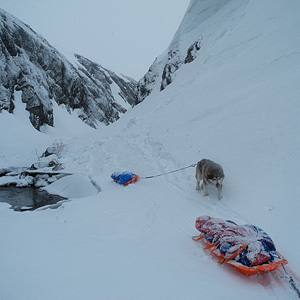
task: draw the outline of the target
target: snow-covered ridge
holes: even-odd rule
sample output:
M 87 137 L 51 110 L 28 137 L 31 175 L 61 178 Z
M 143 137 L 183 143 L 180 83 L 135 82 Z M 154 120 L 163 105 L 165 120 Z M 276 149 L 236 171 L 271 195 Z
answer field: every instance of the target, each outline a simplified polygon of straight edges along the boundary
M 95 129 L 100 121 L 107 125 L 117 120 L 125 112 L 127 107 L 135 104 L 135 90 L 136 82 L 132 79 L 125 79 L 106 69 L 106 76 L 99 65 L 80 56 L 76 56 L 81 66 L 68 60 L 42 37 L 38 35 L 28 26 L 1 9 L 0 14 L 0 33 L 1 45 L 0 68 L 0 108 L 13 113 L 14 109 L 14 95 L 16 90 L 22 91 L 22 101 L 26 104 L 26 108 L 30 113 L 30 120 L 34 127 L 39 130 L 41 126 L 46 125 L 54 126 L 52 101 L 65 105 L 66 109 L 70 112 L 75 109 L 80 109 L 79 118 Z M 114 82 L 113 92 L 111 86 Z M 92 72 L 97 69 L 97 74 Z
M 174 48 L 180 44 L 184 43 L 184 41 L 185 40 L 190 40 L 186 42 L 185 41 L 186 45 L 192 43 L 195 38 L 195 36 L 199 35 L 199 32 L 203 28 L 205 28 L 205 24 L 203 24 L 206 20 L 212 17 L 216 14 L 226 5 L 233 0 L 201 0 L 203 1 L 192 0 L 189 5 L 181 23 L 174 36 L 168 48 Z M 197 30 L 198 32 L 193 32 Z
M 175 79 L 177 71 L 184 65 L 192 62 L 199 56 L 208 58 L 207 53 L 216 47 L 225 40 L 230 37 L 241 20 L 249 4 L 249 1 L 223 0 L 191 0 L 183 19 L 172 40 L 167 50 L 156 59 L 142 79 L 138 83 L 138 103 L 142 102 L 145 98 L 149 96 L 153 90 L 162 91 Z M 244 33 L 238 33 L 234 38 L 236 42 L 244 39 Z M 248 41 L 244 41 L 251 44 L 252 38 Z

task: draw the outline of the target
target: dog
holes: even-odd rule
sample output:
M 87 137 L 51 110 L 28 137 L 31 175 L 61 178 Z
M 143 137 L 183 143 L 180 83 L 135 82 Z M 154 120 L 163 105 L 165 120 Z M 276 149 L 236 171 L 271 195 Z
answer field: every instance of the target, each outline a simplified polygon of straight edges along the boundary
M 214 185 L 218 190 L 218 199 L 221 200 L 222 198 L 222 183 L 225 176 L 222 167 L 218 164 L 210 160 L 206 159 L 203 159 L 197 163 L 196 170 L 196 174 L 195 176 L 197 181 L 196 190 L 204 189 L 204 195 L 202 196 L 207 196 L 208 194 L 207 188 L 208 184 Z M 203 182 L 200 187 L 200 181 L 203 180 Z

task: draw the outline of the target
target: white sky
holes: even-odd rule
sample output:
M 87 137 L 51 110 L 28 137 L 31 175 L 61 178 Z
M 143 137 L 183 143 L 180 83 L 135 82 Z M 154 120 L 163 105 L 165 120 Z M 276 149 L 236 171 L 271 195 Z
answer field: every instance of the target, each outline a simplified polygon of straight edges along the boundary
M 85 56 L 90 59 L 115 72 L 130 76 L 137 80 L 145 74 L 155 58 L 167 49 L 182 19 L 190 0 L 78 0 L 0 0 L 0 7 L 4 9 L 30 26 L 50 42 L 55 48 L 69 52 L 74 52 Z

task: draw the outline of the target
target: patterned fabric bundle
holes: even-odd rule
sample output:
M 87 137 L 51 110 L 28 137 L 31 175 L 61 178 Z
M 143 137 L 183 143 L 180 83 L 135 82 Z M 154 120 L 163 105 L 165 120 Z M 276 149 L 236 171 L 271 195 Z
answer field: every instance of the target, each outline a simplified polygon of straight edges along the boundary
M 252 225 L 239 225 L 229 220 L 223 220 L 216 218 L 212 218 L 208 216 L 202 216 L 197 218 L 195 226 L 201 233 L 200 237 L 197 240 L 202 239 L 206 243 L 210 245 L 206 248 L 213 248 L 212 252 L 224 258 L 218 262 L 223 262 L 231 260 L 235 260 L 243 265 L 250 267 L 272 262 L 278 255 L 273 242 L 269 235 L 259 227 Z

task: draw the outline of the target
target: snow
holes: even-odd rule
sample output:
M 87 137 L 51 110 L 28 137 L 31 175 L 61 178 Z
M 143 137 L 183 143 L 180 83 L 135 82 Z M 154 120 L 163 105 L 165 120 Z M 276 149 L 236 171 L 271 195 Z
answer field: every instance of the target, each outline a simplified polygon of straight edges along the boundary
M 113 96 L 115 100 L 119 105 L 123 107 L 127 110 L 131 108 L 131 105 L 122 98 L 119 93 L 120 93 L 120 89 L 118 85 L 114 82 L 113 81 L 110 85 L 112 93 Z
M 297 253 L 300 246 L 299 197 L 300 135 L 299 76 L 300 43 L 296 38 L 299 26 L 299 3 L 295 1 L 243 2 L 232 0 L 208 17 L 186 37 L 179 38 L 182 49 L 189 46 L 192 34 L 195 40 L 202 36 L 201 49 L 195 60 L 176 71 L 174 81 L 161 92 L 156 89 L 142 103 L 130 110 L 115 123 L 97 130 L 84 127 L 77 130 L 77 119 L 60 115 L 52 132 L 39 133 L 17 118 L 3 111 L 0 115 L 1 137 L 0 161 L 2 167 L 25 167 L 36 161 L 36 152 L 41 153 L 59 138 L 64 145 L 60 160 L 66 166 L 64 171 L 76 174 L 63 178 L 48 186 L 52 191 L 69 196 L 71 201 L 65 202 L 56 209 L 40 209 L 36 211 L 18 213 L 10 210 L 8 204 L 0 203 L 0 229 L 2 238 L 0 252 L 0 298 L 5 300 L 26 299 L 88 299 L 173 299 L 297 299 L 296 295 L 286 281 L 266 275 L 248 277 L 239 273 L 229 266 L 218 264 L 200 242 L 194 242 L 191 237 L 198 233 L 194 226 L 196 218 L 203 215 L 232 220 L 239 224 L 253 224 L 260 227 L 270 235 L 278 250 L 289 262 L 286 269 L 299 287 L 300 267 Z M 171 174 L 138 181 L 125 187 L 112 182 L 110 175 L 116 171 L 130 170 L 142 177 L 166 173 L 192 164 L 203 158 L 208 158 L 222 165 L 225 175 L 222 200 L 217 200 L 217 190 L 209 186 L 209 197 L 203 197 L 203 192 L 196 191 L 195 169 L 191 167 Z M 273 274 L 284 274 L 282 270 Z M 194 19 L 199 11 L 195 9 Z
M 78 117 L 82 111 L 79 109 L 70 110 L 70 112 L 66 109 L 64 104 L 59 105 L 54 101 L 52 101 L 53 109 L 54 122 L 55 126 L 53 127 L 46 125 L 42 126 L 41 131 L 42 132 L 48 135 L 51 135 L 55 137 L 59 136 L 66 137 L 75 132 L 80 135 L 86 132 L 93 132 L 94 130 L 89 126 L 85 123 Z
M 93 185 L 91 181 L 88 177 L 81 174 L 73 174 L 68 177 L 64 177 L 56 181 L 50 185 L 42 189 L 46 190 L 49 193 L 59 195 L 63 197 L 75 199 L 76 198 L 82 198 L 95 195 L 97 194 L 97 189 Z

